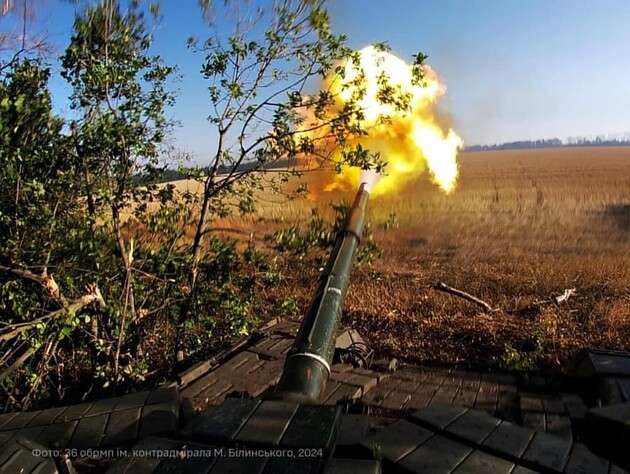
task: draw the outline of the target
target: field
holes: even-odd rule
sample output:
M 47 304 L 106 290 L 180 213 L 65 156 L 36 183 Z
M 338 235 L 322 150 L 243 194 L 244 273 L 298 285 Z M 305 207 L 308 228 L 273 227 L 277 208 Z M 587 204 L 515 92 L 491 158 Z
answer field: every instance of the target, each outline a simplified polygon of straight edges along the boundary
M 381 355 L 428 362 L 451 363 L 465 366 L 519 368 L 559 367 L 584 346 L 630 350 L 630 148 L 571 148 L 463 153 L 459 156 L 461 174 L 457 190 L 451 195 L 444 195 L 423 176 L 418 182 L 395 195 L 378 198 L 369 204 L 374 238 L 382 252 L 375 265 L 378 276 L 365 267 L 354 271 L 344 314 L 344 324 L 355 326 Z M 263 235 L 273 229 L 306 222 L 315 206 L 325 215 L 331 201 L 344 196 L 322 193 L 314 200 L 284 201 L 278 196 L 261 195 L 261 215 L 245 220 L 232 218 L 216 224 L 217 229 L 234 229 L 226 235 L 250 235 L 264 248 Z M 302 311 L 307 306 L 315 281 L 313 274 L 293 274 L 279 291 L 297 300 Z M 489 303 L 497 311 L 489 312 L 469 302 L 433 289 L 437 280 L 467 292 Z M 573 287 L 577 295 L 562 304 L 545 304 L 525 309 L 528 305 L 560 294 Z M 307 180 L 321 180 L 310 175 Z

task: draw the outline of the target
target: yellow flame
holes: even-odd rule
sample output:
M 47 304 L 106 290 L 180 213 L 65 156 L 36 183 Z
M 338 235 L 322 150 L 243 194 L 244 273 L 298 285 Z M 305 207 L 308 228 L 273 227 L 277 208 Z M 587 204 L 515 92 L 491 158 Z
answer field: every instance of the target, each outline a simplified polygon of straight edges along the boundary
M 384 175 L 373 190 L 372 195 L 377 196 L 395 191 L 419 177 L 427 167 L 433 182 L 449 193 L 454 189 L 458 175 L 457 154 L 463 143 L 460 137 L 451 129 L 445 130 L 436 120 L 434 111 L 437 100 L 444 94 L 445 90 L 434 71 L 425 65 L 424 84 L 413 84 L 412 66 L 390 53 L 378 51 L 372 46 L 360 50 L 360 63 L 357 69 L 350 61 L 345 67 L 345 77 L 327 80 L 329 89 L 340 101 L 340 106 L 357 96 L 358 89 L 365 89 L 365 94 L 356 102 L 364 111 L 365 121 L 363 125 L 368 131 L 368 136 L 352 137 L 348 140 L 351 146 L 358 144 L 372 152 L 380 152 L 382 159 L 388 163 Z M 387 77 L 388 83 L 410 97 L 410 109 L 406 111 L 397 110 L 394 105 L 382 103 L 377 96 L 382 86 L 377 79 L 384 73 Z M 360 169 L 343 166 L 342 171 L 326 189 L 355 188 L 359 185 Z M 341 157 L 338 151 L 333 154 L 333 159 L 339 161 Z M 360 88 L 354 86 L 359 80 L 362 84 Z M 359 76 L 362 69 L 364 77 Z

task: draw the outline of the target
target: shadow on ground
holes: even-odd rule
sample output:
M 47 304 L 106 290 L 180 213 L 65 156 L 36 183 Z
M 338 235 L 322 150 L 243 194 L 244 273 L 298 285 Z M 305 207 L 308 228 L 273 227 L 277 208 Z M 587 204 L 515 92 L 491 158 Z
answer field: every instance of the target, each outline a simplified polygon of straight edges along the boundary
M 603 215 L 614 222 L 621 231 L 625 232 L 630 233 L 630 204 L 619 204 L 615 205 L 610 205 L 605 208 L 603 212 Z

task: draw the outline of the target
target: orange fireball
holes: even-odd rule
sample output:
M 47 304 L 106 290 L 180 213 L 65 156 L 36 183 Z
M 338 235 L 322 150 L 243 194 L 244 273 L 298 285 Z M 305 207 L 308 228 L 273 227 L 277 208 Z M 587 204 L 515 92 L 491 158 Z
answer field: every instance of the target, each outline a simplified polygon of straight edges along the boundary
M 373 189 L 373 196 L 390 193 L 415 180 L 427 169 L 433 182 L 448 193 L 454 189 L 458 175 L 457 153 L 464 143 L 452 129 L 445 129 L 436 122 L 435 105 L 446 90 L 433 70 L 424 65 L 424 84 L 415 83 L 413 79 L 412 66 L 393 55 L 370 46 L 360 50 L 360 62 L 355 66 L 350 60 L 345 66 L 345 74 L 328 79 L 325 84 L 337 99 L 339 107 L 352 100 L 363 110 L 363 128 L 367 130 L 367 135 L 348 137 L 348 144 L 353 147 L 358 144 L 372 152 L 380 152 L 382 159 L 388 163 L 384 175 Z M 356 188 L 360 183 L 361 169 L 344 165 L 327 189 Z M 384 77 L 388 88 L 398 95 L 408 99 L 408 107 L 398 107 L 381 99 Z M 341 154 L 338 150 L 333 152 L 333 160 L 341 162 Z

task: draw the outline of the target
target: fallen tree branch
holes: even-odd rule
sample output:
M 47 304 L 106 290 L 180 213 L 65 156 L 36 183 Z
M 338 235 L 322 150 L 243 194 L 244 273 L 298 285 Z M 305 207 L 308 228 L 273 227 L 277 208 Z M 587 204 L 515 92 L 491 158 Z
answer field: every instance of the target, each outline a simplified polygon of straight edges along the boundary
M 542 306 L 550 304 L 559 304 L 567 301 L 568 299 L 577 294 L 576 288 L 565 289 L 563 293 L 557 296 L 553 296 L 547 299 L 536 301 L 524 307 L 505 311 L 508 314 L 512 314 L 530 311 L 537 309 Z M 454 295 L 476 304 L 489 312 L 501 311 L 501 308 L 494 309 L 486 302 L 470 294 L 447 285 L 439 281 L 438 281 L 433 289 Z
M 13 362 L 13 364 L 0 374 L 0 383 L 9 376 L 16 370 L 30 357 L 38 351 L 41 346 L 35 348 L 30 348 L 23 353 L 17 360 Z
M 486 302 L 470 294 L 465 292 L 446 285 L 439 280 L 433 288 L 433 289 L 451 294 L 452 295 L 460 297 L 466 300 L 476 304 L 482 307 L 488 311 L 491 312 L 497 311 Z
M 105 302 L 98 287 L 94 284 L 86 286 L 87 293 L 70 304 L 58 310 L 49 313 L 41 317 L 27 323 L 23 323 L 11 326 L 11 330 L 0 335 L 0 341 L 8 341 L 25 331 L 34 327 L 41 323 L 49 321 L 58 317 L 63 314 L 74 313 L 81 310 L 96 301 L 101 309 L 105 307 Z
M 52 298 L 58 302 L 60 306 L 64 307 L 68 305 L 67 301 L 61 293 L 58 285 L 54 279 L 53 276 L 46 273 L 43 275 L 39 275 L 29 270 L 13 268 L 0 265 L 0 271 L 25 279 L 33 281 L 41 285 Z
M 43 321 L 48 321 L 68 312 L 76 312 L 93 303 L 98 303 L 101 308 L 105 307 L 105 302 L 99 289 L 96 284 L 86 285 L 87 293 L 70 304 L 58 310 L 52 312 L 25 325 L 23 324 L 18 327 L 4 334 L 0 335 L 0 341 L 7 341 L 13 339 L 24 331 L 33 327 Z M 35 348 L 31 347 L 23 353 L 5 370 L 0 375 L 0 383 L 14 372 L 40 349 L 42 346 L 41 344 Z M 48 353 L 45 356 L 52 352 L 49 347 Z
M 22 410 L 27 410 L 30 406 L 33 400 L 32 395 L 35 393 L 38 386 L 42 381 L 48 370 L 49 361 L 55 354 L 56 349 L 60 340 L 60 333 L 58 332 L 54 336 L 50 336 L 46 344 L 46 348 L 39 362 L 35 379 L 31 382 L 29 390 L 24 398 L 24 402 L 22 405 Z

